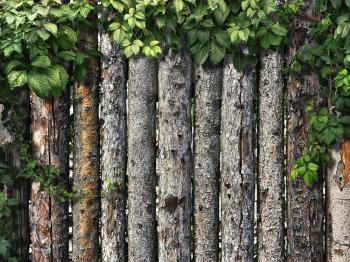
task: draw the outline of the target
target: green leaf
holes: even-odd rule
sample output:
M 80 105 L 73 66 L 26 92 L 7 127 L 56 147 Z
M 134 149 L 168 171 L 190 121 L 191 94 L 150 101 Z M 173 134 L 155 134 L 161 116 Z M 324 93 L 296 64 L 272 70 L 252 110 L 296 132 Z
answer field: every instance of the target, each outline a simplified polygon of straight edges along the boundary
M 176 13 L 180 13 L 180 12 L 184 7 L 184 2 L 181 0 L 175 0 L 173 3 Z
M 230 46 L 230 38 L 229 34 L 225 31 L 220 31 L 214 34 L 216 40 L 221 46 L 225 48 L 229 48 Z
M 10 62 L 6 64 L 5 69 L 5 73 L 8 74 L 14 69 L 19 68 L 24 68 L 25 66 L 23 62 L 18 60 L 11 60 Z
M 31 64 L 32 66 L 40 68 L 45 68 L 50 66 L 51 64 L 51 62 L 48 56 L 38 56 L 34 58 Z
M 71 51 L 63 51 L 58 53 L 58 57 L 66 61 L 74 61 L 76 57 L 76 53 Z
M 118 44 L 121 44 L 125 38 L 125 34 L 124 30 L 120 28 L 113 32 L 112 37 L 114 41 Z
M 25 85 L 27 82 L 27 72 L 23 70 L 21 71 L 13 71 L 9 73 L 7 77 L 10 85 L 12 88 L 17 87 L 19 87 Z
M 31 90 L 38 96 L 44 99 L 45 98 L 48 96 L 51 90 L 51 87 L 49 82 L 45 74 L 42 74 L 35 70 L 32 70 L 28 75 L 28 85 Z
M 85 78 L 87 71 L 86 67 L 83 65 L 77 65 L 74 70 L 73 72 L 73 76 L 75 81 L 80 82 Z
M 282 37 L 286 35 L 288 31 L 287 29 L 283 27 L 280 24 L 276 23 L 278 24 L 274 24 L 271 28 L 271 30 L 274 34 Z
M 331 2 L 332 6 L 336 9 L 340 8 L 342 1 L 343 0 L 331 0 Z
M 50 33 L 47 31 L 43 29 L 38 29 L 37 32 L 38 36 L 45 41 L 50 37 Z
M 44 24 L 45 29 L 55 36 L 57 36 L 57 26 L 55 24 L 51 23 L 46 23 L 48 24 Z
M 225 48 L 222 47 L 218 45 L 213 41 L 212 40 L 210 47 L 210 60 L 214 65 L 218 63 L 222 60 L 225 55 Z
M 195 55 L 194 53 L 194 58 L 196 65 L 199 65 L 197 66 L 204 64 L 208 58 L 209 54 L 209 45 L 207 45 L 203 46 Z

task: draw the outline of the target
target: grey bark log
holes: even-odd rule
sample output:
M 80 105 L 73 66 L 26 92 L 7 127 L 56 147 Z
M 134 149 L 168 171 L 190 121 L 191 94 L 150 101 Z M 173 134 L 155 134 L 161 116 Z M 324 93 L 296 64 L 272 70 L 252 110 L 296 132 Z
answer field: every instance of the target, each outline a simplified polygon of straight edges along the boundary
M 99 256 L 99 226 L 100 204 L 99 154 L 98 93 L 98 81 L 99 69 L 97 60 L 90 57 L 85 60 L 87 68 L 86 78 L 81 82 L 75 85 L 74 90 L 74 186 L 77 190 L 79 199 L 76 199 L 73 203 L 73 261 L 79 262 L 92 261 L 90 262 L 98 261 Z M 97 49 L 97 31 L 95 30 L 81 32 L 79 43 L 79 50 L 86 51 L 93 48 Z M 96 16 L 90 16 L 89 19 L 94 20 Z
M 192 162 L 191 143 L 192 138 L 191 127 L 191 61 L 189 55 L 183 51 L 176 54 L 170 51 L 168 55 L 159 62 L 159 146 L 160 168 L 159 187 L 160 191 L 159 200 L 159 261 L 190 261 L 191 253 L 191 228 L 190 224 L 191 208 L 191 176 L 193 164 Z
M 101 32 L 100 37 L 100 42 L 102 57 L 100 96 L 101 150 L 101 174 L 102 178 L 101 219 L 102 261 L 109 262 L 121 262 L 126 261 L 127 249 L 125 240 L 126 228 L 126 141 L 126 73 L 127 66 L 125 59 L 120 51 L 105 32 Z
M 346 262 L 350 261 L 350 189 L 349 185 L 350 169 L 350 141 L 348 140 L 335 146 L 331 152 L 331 158 L 328 166 L 327 183 L 327 248 L 327 261 L 332 262 Z
M 17 203 L 12 209 L 13 225 L 13 231 L 15 234 L 15 240 L 12 247 L 16 255 L 21 261 L 25 262 L 29 261 L 29 247 L 30 241 L 29 218 L 29 208 L 30 184 L 28 179 L 20 178 L 15 178 L 13 186 L 12 186 L 7 189 L 7 197 L 16 199 Z M 27 89 L 22 89 L 14 94 L 19 96 L 18 105 L 15 109 L 17 114 L 21 114 L 23 117 L 16 125 L 17 131 L 20 131 L 23 136 L 23 141 L 14 141 L 4 147 L 7 162 L 11 164 L 14 168 L 19 169 L 23 166 L 20 157 L 20 148 L 23 143 L 28 144 L 29 140 L 30 116 L 29 93 Z M 3 143 L 5 141 L 0 139 Z M 7 130 L 6 128 L 1 130 Z M 1 111 L 0 116 L 1 118 Z
M 54 184 L 65 190 L 69 189 L 69 123 L 69 87 L 61 97 L 52 99 L 52 122 L 50 122 L 49 131 L 50 164 L 59 169 L 60 173 L 59 177 L 55 179 Z M 51 232 L 52 242 L 52 261 L 68 262 L 69 244 L 68 234 L 69 228 L 68 220 L 69 218 L 69 204 L 68 199 L 62 202 L 63 201 L 52 196 L 51 201 L 51 218 L 52 228 Z
M 259 160 L 258 183 L 258 240 L 258 261 L 274 262 L 280 262 L 284 261 L 285 255 L 284 232 L 284 189 L 285 191 L 284 182 L 284 148 L 283 144 L 284 130 L 284 124 L 283 113 L 284 107 L 283 103 L 284 99 L 283 94 L 284 84 L 282 72 L 283 68 L 283 59 L 280 53 L 272 51 L 265 51 L 260 55 L 259 104 L 259 112 L 258 141 L 259 147 L 258 156 Z
M 135 57 L 130 59 L 129 66 L 128 99 L 128 192 L 128 240 L 129 248 L 128 252 L 130 261 L 155 261 L 157 252 L 156 231 L 156 193 L 155 189 L 156 175 L 156 112 L 157 86 L 157 61 L 142 57 Z
M 222 155 L 221 186 L 222 246 L 222 261 L 226 262 L 241 261 L 253 261 L 253 233 L 254 211 L 254 184 L 255 176 L 253 139 L 253 135 L 255 119 L 253 101 L 255 94 L 256 83 L 255 68 L 249 67 L 240 72 L 235 69 L 231 61 L 232 57 L 226 57 L 224 61 L 223 86 L 222 99 Z
M 322 174 L 320 171 L 318 181 L 311 187 L 307 186 L 300 177 L 293 182 L 288 176 L 287 189 L 288 212 L 287 217 L 288 221 L 287 234 L 287 261 L 323 261 L 323 219 L 324 215 L 323 210 L 323 199 L 322 195 L 323 181 Z M 308 116 L 305 110 L 308 103 L 311 99 L 316 99 L 316 107 L 323 101 L 319 101 L 320 93 L 320 86 L 317 74 L 305 74 L 300 75 L 295 79 L 288 79 L 287 88 L 287 96 L 288 122 L 287 131 L 288 135 L 287 148 L 287 170 L 289 175 L 292 169 L 294 162 L 301 156 L 307 133 L 308 120 Z M 312 39 L 308 39 L 308 26 L 309 22 L 298 17 L 291 22 L 291 30 L 289 38 L 288 54 L 287 54 L 289 61 L 299 49 L 306 43 L 312 43 Z M 310 0 L 305 2 L 305 6 L 302 8 L 307 15 L 313 15 L 314 1 Z
M 45 262 L 52 261 L 52 255 L 51 244 L 52 246 L 51 231 L 52 227 L 51 222 L 51 215 L 50 198 L 48 192 L 40 190 L 40 182 L 33 181 L 31 189 L 31 198 L 30 219 L 31 233 L 32 255 L 32 261 L 37 262 Z M 31 125 L 32 133 L 32 144 L 33 156 L 38 163 L 43 166 L 50 164 L 49 151 L 50 151 L 49 144 L 49 127 L 52 120 L 52 104 L 50 98 L 43 100 L 32 93 L 31 101 L 32 115 L 32 121 Z
M 194 183 L 193 187 L 194 203 L 194 218 L 193 222 L 194 232 L 194 261 L 218 261 L 219 235 L 219 186 L 220 164 L 220 130 L 221 108 L 222 74 L 223 72 L 222 67 L 199 68 L 196 71 L 195 98 L 195 121 L 194 144 Z

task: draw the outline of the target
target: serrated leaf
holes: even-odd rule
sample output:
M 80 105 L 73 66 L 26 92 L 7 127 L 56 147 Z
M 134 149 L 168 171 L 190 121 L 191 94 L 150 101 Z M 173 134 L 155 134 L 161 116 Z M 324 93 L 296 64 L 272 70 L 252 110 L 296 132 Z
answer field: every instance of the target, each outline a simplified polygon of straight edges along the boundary
M 199 65 L 197 66 L 204 64 L 208 58 L 209 54 L 209 47 L 210 46 L 207 45 L 203 46 L 195 55 L 194 53 L 194 58 L 196 65 Z
M 27 82 L 27 72 L 23 70 L 19 71 L 13 71 L 9 73 L 7 77 L 10 85 L 13 88 L 22 86 L 26 84 Z
M 28 75 L 28 85 L 30 89 L 31 90 L 38 96 L 44 99 L 45 98 L 48 96 L 51 90 L 51 87 L 49 82 L 45 74 L 42 74 L 35 70 L 32 70 Z
M 213 41 L 212 41 L 210 45 L 210 60 L 214 65 L 218 63 L 224 58 L 225 54 L 225 48 L 222 47 L 218 45 Z
M 222 47 L 229 48 L 230 46 L 230 38 L 229 34 L 225 31 L 220 31 L 214 34 L 216 40 Z
M 5 73 L 8 74 L 14 69 L 19 68 L 21 68 L 25 67 L 24 63 L 22 61 L 16 60 L 11 60 L 10 62 L 6 64 L 5 69 Z
M 66 61 L 74 61 L 76 57 L 76 53 L 71 51 L 63 51 L 58 53 L 58 57 Z
M 53 23 L 46 23 L 48 24 L 44 24 L 45 29 L 55 36 L 57 36 L 57 26 Z
M 34 58 L 31 64 L 32 66 L 40 68 L 45 68 L 50 66 L 51 64 L 51 62 L 48 56 L 38 56 Z

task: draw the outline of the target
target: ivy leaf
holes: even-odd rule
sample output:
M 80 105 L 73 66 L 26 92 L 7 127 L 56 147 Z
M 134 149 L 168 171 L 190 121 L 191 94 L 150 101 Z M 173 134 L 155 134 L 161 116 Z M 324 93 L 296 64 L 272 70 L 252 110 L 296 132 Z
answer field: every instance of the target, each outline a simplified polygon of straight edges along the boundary
M 181 0 L 175 0 L 173 3 L 175 10 L 177 14 L 181 12 L 180 11 L 184 8 L 184 2 Z
M 13 71 L 9 73 L 7 77 L 10 85 L 12 88 L 17 87 L 19 87 L 25 85 L 27 82 L 27 72 L 23 70 L 19 71 Z
M 45 29 L 55 36 L 57 36 L 57 26 L 53 23 L 46 23 L 48 24 L 44 24 Z
M 51 62 L 48 56 L 38 56 L 34 58 L 31 64 L 32 64 L 32 66 L 40 68 L 45 68 L 50 66 L 51 64 Z
M 209 45 L 207 45 L 203 46 L 195 55 L 194 53 L 194 58 L 195 62 L 198 66 L 204 64 L 208 58 L 209 54 Z
M 210 60 L 214 65 L 218 63 L 222 60 L 225 55 L 225 48 L 223 48 L 215 43 L 216 42 L 212 41 L 210 47 Z
M 336 9 L 340 8 L 342 1 L 343 0 L 331 0 L 331 3 L 334 8 L 335 9 Z
M 36 70 L 32 70 L 28 75 L 28 85 L 30 89 L 31 90 L 38 96 L 43 99 L 47 97 L 49 94 L 51 90 L 50 84 L 46 76 L 46 75 L 40 73 Z

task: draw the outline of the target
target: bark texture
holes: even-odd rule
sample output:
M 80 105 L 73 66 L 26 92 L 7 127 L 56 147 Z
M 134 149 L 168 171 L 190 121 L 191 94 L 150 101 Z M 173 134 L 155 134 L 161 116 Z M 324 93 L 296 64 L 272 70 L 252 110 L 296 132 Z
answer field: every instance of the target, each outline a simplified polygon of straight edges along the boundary
M 190 224 L 191 208 L 191 177 L 193 162 L 192 164 L 191 142 L 192 138 L 191 123 L 191 60 L 189 55 L 182 51 L 176 54 L 170 51 L 168 55 L 159 62 L 159 146 L 160 168 L 159 187 L 160 191 L 159 202 L 159 261 L 190 261 L 191 253 L 191 228 Z
M 32 255 L 32 262 L 43 262 L 52 261 L 52 252 L 51 247 L 52 243 L 51 234 L 52 227 L 51 222 L 51 206 L 49 194 L 45 191 L 42 192 L 40 182 L 33 181 L 31 189 L 31 202 L 30 217 L 31 233 Z M 49 151 L 50 153 L 49 142 L 49 127 L 52 120 L 52 102 L 50 98 L 43 100 L 32 93 L 31 101 L 32 115 L 32 121 L 31 125 L 32 133 L 32 145 L 33 155 L 40 165 L 50 165 Z
M 222 74 L 223 72 L 222 67 L 214 67 L 204 68 L 200 67 L 196 71 L 195 98 L 195 122 L 194 145 L 194 183 L 193 187 L 194 201 L 194 260 L 199 262 L 208 261 L 218 261 L 219 235 L 219 185 L 220 163 L 220 130 L 221 108 Z
M 12 247 L 16 255 L 21 261 L 25 262 L 29 261 L 29 248 L 30 240 L 29 217 L 29 209 L 30 187 L 29 180 L 22 178 L 15 178 L 12 186 L 7 188 L 7 197 L 16 199 L 17 203 L 12 209 L 13 225 L 13 231 L 15 235 L 15 240 Z M 28 144 L 29 140 L 30 117 L 29 92 L 25 88 L 15 93 L 19 97 L 18 105 L 15 109 L 17 114 L 22 114 L 22 119 L 16 123 L 16 128 L 23 136 L 23 141 L 13 141 L 4 147 L 4 151 L 6 155 L 6 160 L 10 165 L 19 170 L 22 166 L 20 158 L 20 148 L 22 145 L 18 143 L 24 143 Z M 3 132 L 8 130 L 1 126 L 0 128 Z M 7 140 L 0 139 L 3 143 Z M 0 116 L 1 118 L 1 111 Z
M 231 61 L 232 57 L 226 57 L 224 63 L 222 101 L 222 159 L 221 182 L 221 197 L 222 249 L 222 259 L 224 262 L 243 261 L 253 261 L 253 233 L 254 211 L 254 186 L 255 174 L 254 159 L 253 136 L 255 117 L 253 110 L 253 101 L 255 93 L 256 77 L 254 68 L 249 67 L 240 72 L 235 69 Z
M 292 182 L 289 176 L 287 184 L 288 216 L 287 239 L 287 261 L 323 261 L 323 218 L 322 175 L 320 172 L 318 181 L 311 187 L 308 187 L 300 177 Z M 316 99 L 316 106 L 323 101 L 319 101 L 320 87 L 317 74 L 311 74 L 305 73 L 300 75 L 295 79 L 289 79 L 287 84 L 288 114 L 287 170 L 289 175 L 292 169 L 294 161 L 301 156 L 307 133 L 308 117 L 305 108 L 311 99 Z M 312 39 L 308 39 L 308 22 L 298 16 L 290 25 L 291 28 L 289 37 L 290 41 L 288 48 L 288 59 L 290 60 L 301 47 L 306 43 L 312 43 Z M 314 0 L 305 1 L 305 5 L 302 9 L 307 15 L 312 16 L 314 7 Z
M 260 57 L 259 102 L 259 112 L 258 141 L 259 147 L 258 154 L 259 158 L 258 183 L 258 214 L 259 218 L 258 229 L 258 261 L 265 262 L 281 262 L 285 260 L 284 227 L 284 189 L 284 147 L 283 143 L 284 131 L 284 124 L 283 113 L 284 109 L 283 102 L 283 92 L 284 84 L 282 72 L 283 66 L 283 59 L 280 53 L 272 51 L 264 51 Z
M 129 250 L 128 252 L 130 261 L 155 261 L 157 252 L 156 209 L 156 193 L 155 189 L 156 175 L 156 110 L 157 88 L 157 61 L 142 57 L 135 57 L 130 59 L 129 64 L 128 103 L 128 190 L 128 205 L 129 209 L 128 218 L 128 238 Z
M 49 133 L 50 145 L 49 143 L 50 155 L 50 165 L 52 165 L 59 169 L 61 175 L 53 182 L 64 190 L 69 190 L 69 108 L 69 88 L 61 97 L 52 99 L 52 121 L 50 122 Z M 68 262 L 69 242 L 68 236 L 69 226 L 69 204 L 68 199 L 63 201 L 55 197 L 51 197 L 51 218 L 52 228 L 51 232 L 52 238 L 52 261 Z
M 331 153 L 331 159 L 328 167 L 327 182 L 327 199 L 328 206 L 327 210 L 328 214 L 327 219 L 327 244 L 328 252 L 327 257 L 327 261 L 332 262 L 345 262 L 350 261 L 350 196 L 349 178 L 350 176 L 350 141 L 348 140 L 334 147 Z
M 85 63 L 87 70 L 85 79 L 74 87 L 74 186 L 77 190 L 79 199 L 73 202 L 73 261 L 79 262 L 82 261 L 98 261 L 99 256 L 99 221 L 100 205 L 99 152 L 98 97 L 98 76 L 99 74 L 98 61 L 90 57 L 86 59 Z M 80 33 L 79 46 L 80 51 L 87 51 L 88 49 L 97 48 L 97 31 L 86 31 Z M 97 17 L 91 17 L 89 19 L 93 20 Z
M 127 246 L 125 241 L 126 227 L 126 124 L 126 72 L 127 66 L 122 54 L 117 48 L 106 32 L 100 33 L 100 40 L 101 52 L 103 55 L 101 63 L 102 65 L 100 93 L 101 108 L 100 113 L 101 133 L 101 168 L 102 184 L 101 233 L 102 261 L 109 262 L 121 262 L 126 261 Z
M 48 165 L 54 166 L 60 170 L 60 176 L 53 182 L 66 190 L 68 189 L 69 161 L 68 157 L 69 129 L 69 97 L 67 92 L 59 98 L 48 97 L 45 101 L 33 94 L 32 97 L 32 140 L 33 154 L 38 163 L 43 166 Z M 33 181 L 32 186 L 31 217 L 31 226 L 32 256 L 33 261 L 68 261 L 68 200 L 63 202 L 55 197 L 50 197 L 46 190 L 42 190 L 40 183 Z

